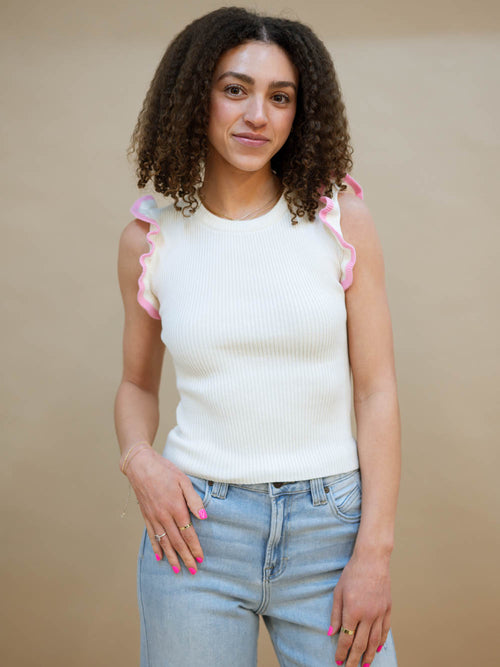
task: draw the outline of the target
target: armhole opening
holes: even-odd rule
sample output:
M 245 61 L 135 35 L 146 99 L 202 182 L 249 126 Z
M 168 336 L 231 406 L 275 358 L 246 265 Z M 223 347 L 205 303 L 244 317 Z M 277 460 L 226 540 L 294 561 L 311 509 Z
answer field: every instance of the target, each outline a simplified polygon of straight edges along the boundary
M 159 305 L 158 300 L 152 291 L 151 285 L 152 260 L 156 247 L 155 241 L 153 237 L 160 232 L 160 227 L 158 221 L 146 212 L 148 208 L 156 208 L 156 204 L 152 195 L 146 195 L 135 201 L 130 210 L 134 217 L 150 224 L 146 237 L 150 250 L 139 256 L 139 261 L 142 267 L 142 271 L 138 281 L 138 286 L 137 301 L 153 319 L 161 319 L 159 312 Z

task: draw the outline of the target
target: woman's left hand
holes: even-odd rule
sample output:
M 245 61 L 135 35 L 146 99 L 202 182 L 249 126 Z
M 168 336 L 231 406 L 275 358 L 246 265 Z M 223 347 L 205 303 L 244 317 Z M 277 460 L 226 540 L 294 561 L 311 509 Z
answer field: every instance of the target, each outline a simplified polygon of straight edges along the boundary
M 332 613 L 330 635 L 336 634 L 340 630 L 341 625 L 356 632 L 352 635 L 342 632 L 339 637 L 335 656 L 336 664 L 348 667 L 357 667 L 361 657 L 364 653 L 363 666 L 371 664 L 379 647 L 383 646 L 390 629 L 392 604 L 389 565 L 388 558 L 370 558 L 366 556 L 357 557 L 353 555 L 345 567 L 335 588 Z

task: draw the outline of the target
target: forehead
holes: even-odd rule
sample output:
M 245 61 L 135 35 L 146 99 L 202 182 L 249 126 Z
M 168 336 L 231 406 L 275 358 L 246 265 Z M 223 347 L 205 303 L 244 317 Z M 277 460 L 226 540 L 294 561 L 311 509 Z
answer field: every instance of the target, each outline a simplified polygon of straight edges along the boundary
M 214 79 L 227 70 L 235 71 L 247 74 L 254 78 L 287 79 L 298 82 L 298 70 L 292 62 L 285 50 L 273 43 L 268 43 L 252 41 L 240 45 L 229 50 L 222 54 L 218 61 L 214 71 Z

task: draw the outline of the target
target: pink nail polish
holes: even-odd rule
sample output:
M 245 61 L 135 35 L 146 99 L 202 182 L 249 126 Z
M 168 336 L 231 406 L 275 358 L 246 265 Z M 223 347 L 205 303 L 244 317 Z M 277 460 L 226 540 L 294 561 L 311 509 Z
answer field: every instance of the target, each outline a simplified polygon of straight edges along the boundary
M 196 557 L 196 559 L 199 563 L 203 562 L 203 557 Z
M 338 665 L 342 665 L 343 663 L 344 662 L 340 660 L 336 660 L 336 664 Z
M 370 667 L 370 663 L 365 663 L 364 662 L 363 667 Z
M 330 636 L 333 634 L 333 626 L 330 625 L 327 633 L 329 637 Z
M 196 574 L 196 569 L 192 567 L 188 568 L 191 574 L 194 574 L 192 575 Z
M 202 519 L 206 519 L 207 518 L 207 514 L 205 509 L 203 508 L 201 509 L 200 509 L 198 513 L 200 518 Z
M 380 652 L 383 646 L 384 645 L 380 645 L 377 649 L 377 652 Z
M 180 568 L 174 565 L 172 567 L 173 570 L 176 574 L 180 572 Z
M 159 554 L 155 554 L 155 556 L 157 560 L 158 561 L 162 560 L 162 556 Z

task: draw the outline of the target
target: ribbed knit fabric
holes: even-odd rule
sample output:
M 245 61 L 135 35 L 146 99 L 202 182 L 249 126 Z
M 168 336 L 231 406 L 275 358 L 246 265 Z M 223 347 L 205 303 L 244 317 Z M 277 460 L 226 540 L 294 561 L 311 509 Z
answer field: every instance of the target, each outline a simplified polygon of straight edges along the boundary
M 161 337 L 173 359 L 180 398 L 176 413 L 177 423 L 170 431 L 162 454 L 186 473 L 218 481 L 241 483 L 300 480 L 345 472 L 359 467 L 357 444 L 351 429 L 351 381 L 347 341 L 345 291 L 351 283 L 356 250 L 342 238 L 336 188 L 332 198 L 320 197 L 323 204 L 313 223 L 300 218 L 294 226 L 283 195 L 271 211 L 255 219 L 234 221 L 215 216 L 202 205 L 187 218 L 171 204 L 159 209 L 151 194 L 136 200 L 131 210 L 135 217 L 150 222 L 150 251 L 141 257 L 143 272 L 139 280 L 138 301 L 152 317 L 161 318 Z

